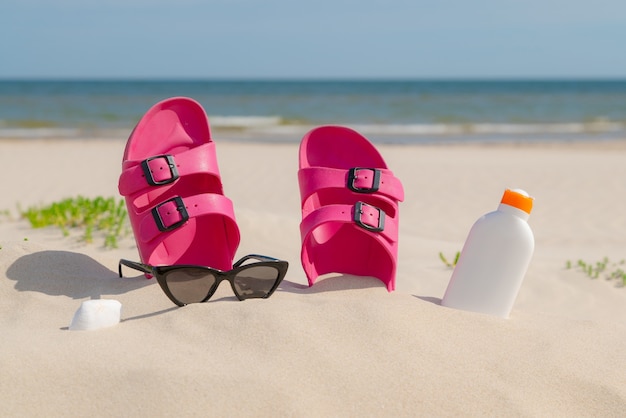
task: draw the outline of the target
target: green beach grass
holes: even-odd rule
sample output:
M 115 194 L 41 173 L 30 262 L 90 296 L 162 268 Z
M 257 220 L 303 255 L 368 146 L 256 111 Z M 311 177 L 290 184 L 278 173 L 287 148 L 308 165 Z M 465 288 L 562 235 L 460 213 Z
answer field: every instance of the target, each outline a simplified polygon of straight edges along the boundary
M 79 196 L 72 198 L 67 198 L 49 205 L 33 206 L 23 210 L 18 209 L 22 218 L 27 219 L 32 228 L 43 228 L 52 226 L 60 228 L 64 236 L 68 236 L 73 228 L 83 230 L 82 240 L 92 244 L 95 234 L 104 233 L 104 248 L 116 248 L 118 244 L 118 239 L 127 234 L 129 230 L 127 219 L 127 213 L 124 201 L 120 199 L 99 197 L 89 198 Z
M 609 257 L 604 257 L 602 260 L 590 263 L 586 262 L 581 259 L 574 263 L 570 260 L 566 260 L 566 269 L 574 269 L 585 274 L 592 279 L 597 279 L 602 277 L 608 280 L 617 280 L 621 282 L 620 285 L 626 287 L 626 260 L 624 259 L 617 262 L 609 260 Z
M 453 261 L 449 261 L 445 255 L 440 250 L 439 255 L 439 257 L 446 267 L 450 268 L 454 268 L 456 265 L 458 261 L 460 255 L 460 251 L 457 251 L 452 260 Z

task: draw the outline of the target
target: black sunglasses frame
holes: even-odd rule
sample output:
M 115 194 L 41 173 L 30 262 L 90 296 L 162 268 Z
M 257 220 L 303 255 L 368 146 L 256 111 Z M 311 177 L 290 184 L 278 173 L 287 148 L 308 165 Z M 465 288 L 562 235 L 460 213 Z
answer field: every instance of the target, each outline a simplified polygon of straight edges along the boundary
M 225 280 L 229 282 L 233 292 L 239 301 L 252 298 L 261 298 L 265 299 L 270 297 L 278 287 L 286 275 L 288 268 L 288 262 L 271 257 L 255 254 L 251 254 L 243 257 L 233 264 L 233 269 L 226 271 L 211 268 L 206 266 L 190 265 L 154 266 L 121 258 L 118 265 L 119 278 L 123 278 L 122 269 L 122 265 L 142 272 L 154 276 L 161 288 L 172 302 L 181 307 L 188 304 L 180 301 L 172 294 L 167 284 L 165 274 L 171 271 L 191 268 L 205 270 L 214 276 L 216 280 L 206 296 L 199 303 L 203 303 L 209 300 L 220 286 L 221 282 Z M 247 269 L 254 267 L 261 267 L 263 266 L 273 267 L 277 270 L 278 275 L 271 289 L 264 296 L 260 297 L 256 296 L 246 297 L 239 295 L 235 288 L 234 280 L 238 273 Z M 257 262 L 244 264 L 247 260 L 258 260 Z

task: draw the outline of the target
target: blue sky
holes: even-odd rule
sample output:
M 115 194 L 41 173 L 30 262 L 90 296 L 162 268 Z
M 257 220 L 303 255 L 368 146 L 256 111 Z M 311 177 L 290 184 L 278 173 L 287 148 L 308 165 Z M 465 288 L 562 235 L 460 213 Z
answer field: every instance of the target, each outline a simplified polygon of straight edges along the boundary
M 291 0 L 3 0 L 0 6 L 0 78 L 359 78 L 580 78 L 626 78 L 626 1 L 622 0 L 453 0 L 318 0 L 306 2 Z

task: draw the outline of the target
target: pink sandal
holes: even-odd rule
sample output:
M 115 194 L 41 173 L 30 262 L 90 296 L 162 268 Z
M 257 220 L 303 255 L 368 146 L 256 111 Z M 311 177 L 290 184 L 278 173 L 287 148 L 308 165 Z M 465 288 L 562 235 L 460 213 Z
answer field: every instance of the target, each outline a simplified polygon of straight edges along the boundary
M 118 187 L 120 193 L 125 199 L 138 250 L 143 263 L 157 266 L 181 264 L 202 265 L 226 271 L 232 269 L 232 264 L 240 239 L 239 230 L 235 219 L 232 201 L 224 196 L 214 143 L 211 138 L 207 116 L 200 104 L 189 98 L 177 97 L 164 100 L 154 105 L 141 119 L 129 137 L 124 153 L 121 174 Z
M 311 287 L 319 275 L 333 272 L 376 277 L 386 284 L 388 291 L 394 291 L 398 248 L 398 225 L 399 219 L 398 202 L 404 200 L 404 191 L 401 183 L 387 167 L 380 153 L 364 136 L 346 127 L 334 126 L 323 126 L 314 129 L 305 135 L 300 145 L 298 177 L 301 197 L 302 219 L 300 227 L 302 241 L 301 262 Z

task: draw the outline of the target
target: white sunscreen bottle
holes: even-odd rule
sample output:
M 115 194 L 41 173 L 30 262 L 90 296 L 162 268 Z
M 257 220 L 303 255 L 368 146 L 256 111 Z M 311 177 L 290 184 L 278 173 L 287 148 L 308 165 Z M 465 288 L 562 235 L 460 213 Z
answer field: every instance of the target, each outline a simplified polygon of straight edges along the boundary
M 534 236 L 527 221 L 533 206 L 533 200 L 525 191 L 518 189 L 511 190 L 507 189 L 496 211 L 488 213 L 477 220 L 470 231 L 453 272 L 441 304 L 446 307 L 488 314 L 505 318 L 509 316 L 525 275 L 534 250 Z

